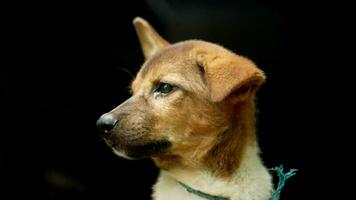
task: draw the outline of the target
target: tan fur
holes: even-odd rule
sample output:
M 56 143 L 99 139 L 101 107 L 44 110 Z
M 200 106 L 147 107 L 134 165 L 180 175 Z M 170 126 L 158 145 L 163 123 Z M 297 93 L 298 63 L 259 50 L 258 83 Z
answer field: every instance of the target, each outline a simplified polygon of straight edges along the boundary
M 146 60 L 131 85 L 133 96 L 126 102 L 110 112 L 118 116 L 124 116 L 118 130 L 117 138 L 127 141 L 118 149 L 125 152 L 125 145 L 131 142 L 122 137 L 138 138 L 142 141 L 169 140 L 172 144 L 169 150 L 161 154 L 155 155 L 152 158 L 157 166 L 169 174 L 172 178 L 197 187 L 205 188 L 187 174 L 192 173 L 199 177 L 202 172 L 206 173 L 219 183 L 235 185 L 244 191 L 243 187 L 251 187 L 243 184 L 251 183 L 245 180 L 234 183 L 236 177 L 243 177 L 243 179 L 254 176 L 251 163 L 255 163 L 256 173 L 264 174 L 260 182 L 266 181 L 263 193 L 265 197 L 255 199 L 264 199 L 268 194 L 271 185 L 269 177 L 257 154 L 258 150 L 255 133 L 255 112 L 254 97 L 257 90 L 266 78 L 263 73 L 251 60 L 235 54 L 218 45 L 202 41 L 195 40 L 185 41 L 171 45 L 158 35 L 150 25 L 142 19 L 135 19 L 134 23 L 137 30 Z M 169 83 L 178 86 L 175 91 L 164 97 L 157 96 L 152 92 L 154 87 L 161 82 Z M 156 191 L 155 199 L 160 199 L 168 193 Z M 140 130 L 145 126 L 149 131 L 136 135 L 135 130 Z M 220 193 L 212 188 L 207 187 L 205 192 Z M 157 183 L 157 190 L 165 187 Z M 240 163 L 247 163 L 240 169 Z M 246 198 L 249 194 L 235 199 Z M 244 169 L 251 168 L 251 172 Z M 251 149 L 249 153 L 245 149 Z M 237 195 L 231 193 L 231 197 Z M 246 161 L 250 159 L 254 161 Z
M 207 66 L 203 69 L 201 61 L 196 60 L 204 49 L 216 47 L 222 52 L 219 54 L 233 54 L 215 45 L 199 41 L 187 41 L 166 48 L 158 52 L 143 65 L 135 80 L 132 85 L 132 89 L 135 95 L 140 88 L 149 88 L 152 83 L 159 82 L 161 78 L 168 74 L 167 80 L 174 80 L 186 90 L 182 96 L 171 101 L 169 117 L 165 117 L 157 124 L 176 124 L 175 131 L 175 140 L 184 141 L 184 143 L 172 148 L 172 155 L 154 158 L 158 166 L 167 169 L 167 165 L 174 165 L 170 161 L 187 167 L 200 168 L 210 168 L 218 175 L 227 176 L 231 174 L 238 164 L 239 156 L 242 152 L 243 147 L 247 141 L 254 141 L 254 116 L 253 96 L 254 90 L 244 90 L 239 93 L 239 87 L 243 89 L 239 82 L 232 86 L 229 85 L 234 82 L 229 79 L 227 74 L 223 74 L 225 79 L 214 75 L 214 74 L 201 75 L 202 71 L 207 70 Z M 260 77 L 253 79 L 250 76 L 242 80 L 247 85 L 256 88 L 258 79 L 257 78 L 263 77 L 262 72 Z M 248 69 L 251 76 L 258 74 L 260 70 L 255 70 L 254 75 L 251 71 L 255 65 L 244 63 L 243 67 Z M 238 87 L 233 94 L 229 91 L 227 95 L 221 92 L 226 92 L 226 88 L 234 88 Z M 214 102 L 222 96 L 227 96 L 231 94 L 225 101 Z M 247 62 L 248 60 L 238 56 L 238 62 Z M 178 131 L 182 126 L 191 129 L 188 131 Z M 233 101 L 243 95 L 246 98 Z M 211 65 L 216 70 L 220 70 L 215 65 Z M 181 132 L 188 132 L 187 135 L 181 134 Z M 232 63 L 224 60 L 219 62 Z M 227 87 L 222 87 L 224 82 Z M 214 80 L 220 78 L 220 82 Z M 213 86 L 215 94 L 211 96 L 213 92 Z M 156 129 L 164 129 L 161 126 Z M 227 128 L 231 129 L 224 133 Z M 234 158 L 229 155 L 236 155 Z M 214 61 L 218 62 L 217 57 Z M 169 121 L 170 117 L 173 121 Z M 195 149 L 194 153 L 191 149 Z M 174 114 L 175 117 L 170 116 Z

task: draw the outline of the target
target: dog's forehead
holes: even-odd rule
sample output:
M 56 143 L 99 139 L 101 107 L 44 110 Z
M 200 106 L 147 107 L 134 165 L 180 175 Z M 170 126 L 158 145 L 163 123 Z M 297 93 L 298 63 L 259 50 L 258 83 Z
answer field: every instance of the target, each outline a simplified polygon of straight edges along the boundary
M 197 40 L 188 40 L 171 45 L 162 49 L 155 54 L 144 63 L 131 85 L 131 89 L 134 91 L 138 91 L 139 88 L 149 88 L 151 84 L 162 80 L 170 82 L 173 84 L 178 84 L 178 83 L 182 86 L 187 86 L 184 88 L 195 90 L 194 88 L 200 88 L 203 84 L 199 69 L 194 55 L 195 49 L 202 45 L 205 45 L 206 42 L 201 41 Z
M 160 72 L 173 70 L 174 71 L 179 70 L 179 66 L 184 66 L 189 67 L 186 65 L 191 65 L 192 63 L 191 62 L 190 53 L 194 46 L 195 46 L 194 42 L 180 42 L 182 43 L 177 43 L 161 50 L 154 54 L 152 58 L 148 59 L 143 65 L 140 70 L 138 74 L 142 78 L 143 78 L 149 73 L 153 73 L 158 70 L 162 71 Z

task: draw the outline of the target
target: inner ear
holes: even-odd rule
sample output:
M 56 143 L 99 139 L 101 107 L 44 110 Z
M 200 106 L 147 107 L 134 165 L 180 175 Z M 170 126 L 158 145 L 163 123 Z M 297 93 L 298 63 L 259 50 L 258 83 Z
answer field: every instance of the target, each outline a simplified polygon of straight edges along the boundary
M 238 88 L 229 95 L 226 99 L 229 103 L 236 104 L 236 103 L 251 99 L 255 95 L 256 91 L 258 88 L 258 84 L 256 83 L 250 82 L 252 83 L 248 83 Z
M 200 77 L 201 77 L 202 82 L 206 85 L 208 84 L 207 78 L 208 79 L 206 76 L 206 74 L 204 68 L 201 66 L 196 67 L 198 68 Z

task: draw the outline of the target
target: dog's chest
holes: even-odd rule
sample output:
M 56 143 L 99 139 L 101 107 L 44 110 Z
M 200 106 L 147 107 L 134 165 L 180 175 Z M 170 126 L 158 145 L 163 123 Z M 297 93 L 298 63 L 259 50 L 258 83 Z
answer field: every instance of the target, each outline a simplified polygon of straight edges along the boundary
M 185 188 L 184 188 L 175 180 L 166 175 L 161 174 L 158 179 L 157 183 L 153 186 L 153 200 L 183 200 L 181 199 L 188 200 L 204 200 L 204 199 L 191 193 L 187 192 Z

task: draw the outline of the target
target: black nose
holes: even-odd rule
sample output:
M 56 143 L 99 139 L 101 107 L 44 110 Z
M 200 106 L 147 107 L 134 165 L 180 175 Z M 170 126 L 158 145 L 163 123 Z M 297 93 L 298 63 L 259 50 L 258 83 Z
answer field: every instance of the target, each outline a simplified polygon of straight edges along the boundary
M 97 120 L 96 125 L 100 132 L 104 133 L 109 133 L 115 126 L 117 122 L 117 121 L 113 115 L 111 114 L 104 114 Z

